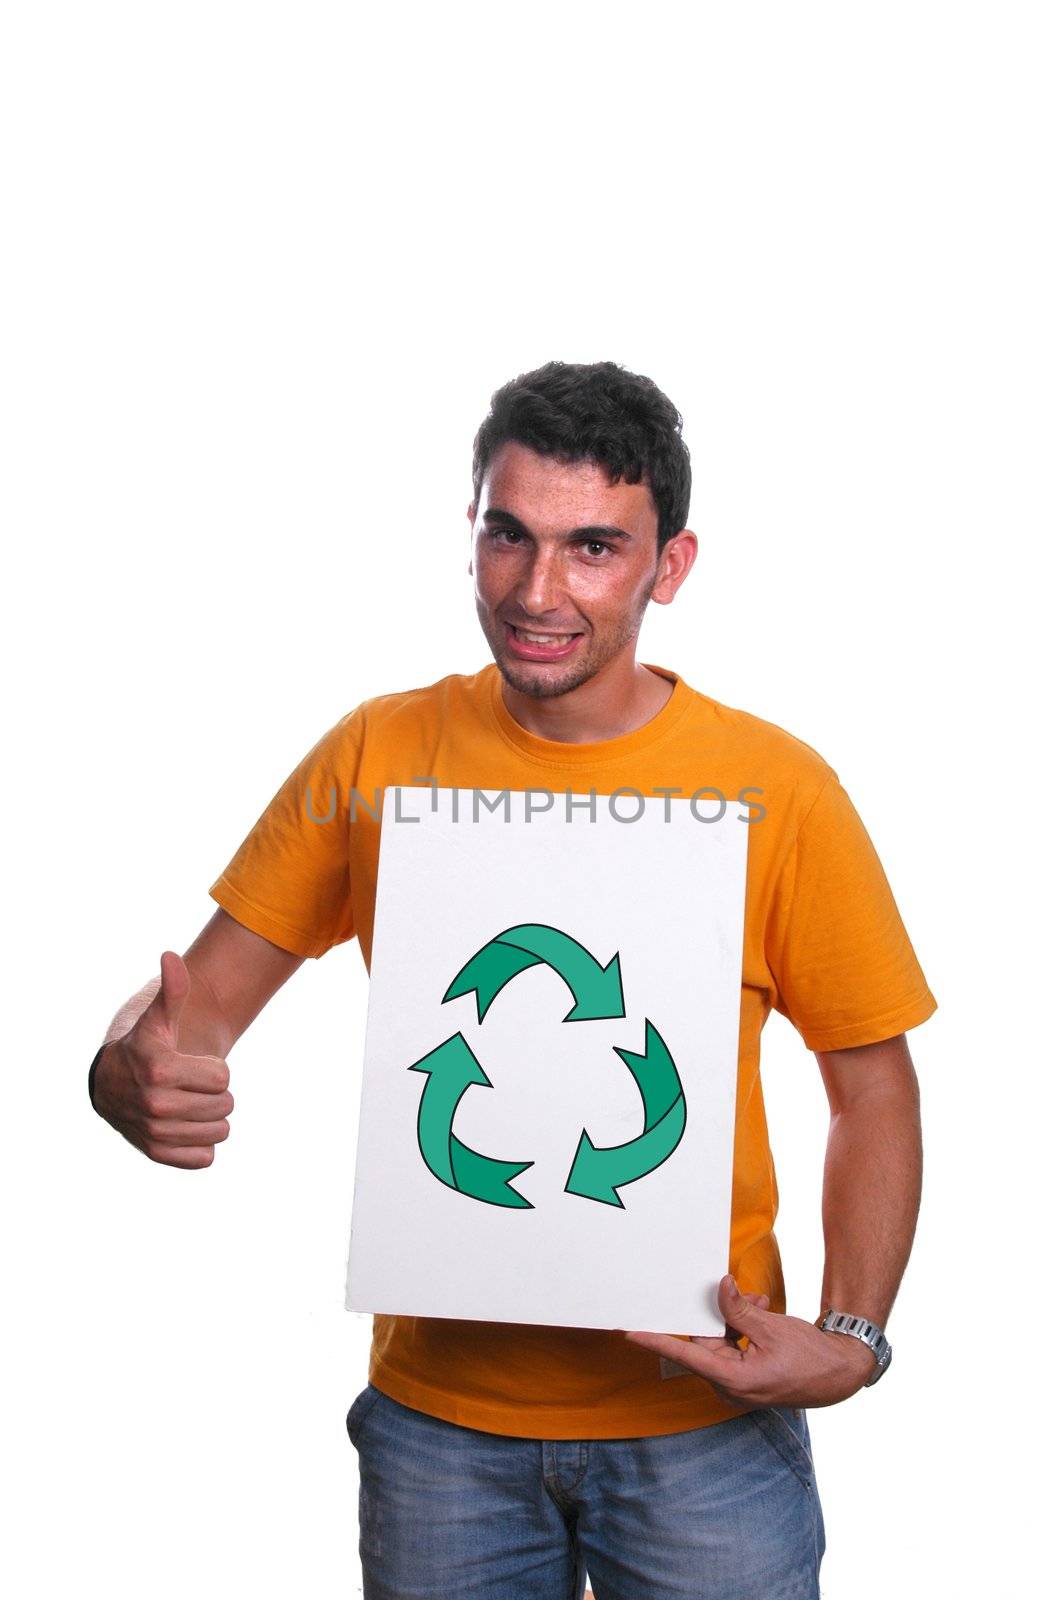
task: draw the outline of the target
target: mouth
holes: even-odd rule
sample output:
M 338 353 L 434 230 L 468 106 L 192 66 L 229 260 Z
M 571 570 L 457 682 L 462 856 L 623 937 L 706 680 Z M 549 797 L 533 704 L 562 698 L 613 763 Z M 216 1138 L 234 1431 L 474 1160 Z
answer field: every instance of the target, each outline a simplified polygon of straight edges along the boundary
M 576 648 L 578 640 L 583 636 L 582 632 L 572 633 L 549 632 L 522 629 L 508 622 L 505 625 L 510 652 L 524 660 L 552 661 L 564 658 Z

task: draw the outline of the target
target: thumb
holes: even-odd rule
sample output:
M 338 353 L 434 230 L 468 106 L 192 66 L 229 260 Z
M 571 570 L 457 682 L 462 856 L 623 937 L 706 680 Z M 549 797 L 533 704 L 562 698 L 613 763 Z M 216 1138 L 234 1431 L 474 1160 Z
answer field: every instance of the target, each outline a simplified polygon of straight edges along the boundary
M 738 1329 L 746 1329 L 756 1327 L 760 1323 L 763 1309 L 756 1301 L 762 1297 L 748 1297 L 741 1292 L 733 1275 L 728 1273 L 721 1281 L 718 1296 L 720 1310 L 727 1324 Z
M 191 988 L 191 980 L 183 959 L 176 952 L 164 951 L 160 959 L 160 986 L 152 1002 L 152 1019 L 160 1031 L 166 1034 L 172 1048 L 177 1049 L 180 1019 Z

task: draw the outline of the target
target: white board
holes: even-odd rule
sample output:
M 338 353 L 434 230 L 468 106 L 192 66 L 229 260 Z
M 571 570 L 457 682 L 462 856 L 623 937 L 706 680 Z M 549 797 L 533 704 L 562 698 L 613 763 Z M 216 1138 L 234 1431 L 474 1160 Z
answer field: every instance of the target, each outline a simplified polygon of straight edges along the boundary
M 700 820 L 684 799 L 618 796 L 613 816 L 600 793 L 594 815 L 536 791 L 510 791 L 508 821 L 498 791 L 407 786 L 385 789 L 346 1298 L 348 1311 L 682 1333 L 721 1334 L 715 1290 L 728 1265 L 748 824 L 736 802 L 716 821 Z

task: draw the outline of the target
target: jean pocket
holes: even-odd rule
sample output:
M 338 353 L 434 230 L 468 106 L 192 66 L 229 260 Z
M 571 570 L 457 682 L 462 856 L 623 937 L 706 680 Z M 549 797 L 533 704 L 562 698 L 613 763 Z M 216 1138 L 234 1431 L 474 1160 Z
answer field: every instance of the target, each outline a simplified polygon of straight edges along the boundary
M 791 1408 L 769 1406 L 754 1409 L 749 1414 L 762 1433 L 807 1489 L 812 1491 L 814 1478 L 813 1460 L 808 1444 L 804 1415 Z
M 358 1394 L 349 1409 L 346 1418 L 346 1428 L 351 1444 L 357 1448 L 359 1437 L 368 1416 L 383 1393 L 370 1383 Z

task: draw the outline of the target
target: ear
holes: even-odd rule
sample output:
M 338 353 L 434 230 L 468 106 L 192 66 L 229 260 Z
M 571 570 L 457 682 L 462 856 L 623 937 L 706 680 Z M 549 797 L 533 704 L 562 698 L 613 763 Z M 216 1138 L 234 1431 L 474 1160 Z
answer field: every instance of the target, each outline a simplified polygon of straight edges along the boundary
M 659 558 L 659 573 L 652 598 L 658 604 L 670 604 L 689 573 L 698 553 L 698 538 L 692 529 L 685 528 L 678 531 L 667 543 Z

